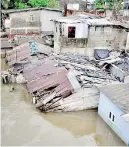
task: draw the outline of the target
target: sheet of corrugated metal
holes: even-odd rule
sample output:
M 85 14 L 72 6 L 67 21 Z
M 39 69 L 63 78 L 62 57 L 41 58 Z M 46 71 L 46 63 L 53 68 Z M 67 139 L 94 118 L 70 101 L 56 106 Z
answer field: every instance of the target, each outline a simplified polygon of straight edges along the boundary
M 32 69 L 30 69 L 30 71 L 24 73 L 24 75 L 26 79 L 28 82 L 28 83 L 33 80 L 37 80 L 35 79 L 40 78 L 43 76 L 46 76 L 54 73 L 60 69 L 56 67 L 55 67 L 51 64 L 43 64 L 43 65 L 36 67 Z
M 32 92 L 39 90 L 42 88 L 43 89 L 47 89 L 56 85 L 58 86 L 61 82 L 66 80 L 67 77 L 66 76 L 67 70 L 65 68 L 61 68 L 54 73 L 44 77 L 34 80 L 33 81 L 28 83 L 27 86 L 29 91 Z

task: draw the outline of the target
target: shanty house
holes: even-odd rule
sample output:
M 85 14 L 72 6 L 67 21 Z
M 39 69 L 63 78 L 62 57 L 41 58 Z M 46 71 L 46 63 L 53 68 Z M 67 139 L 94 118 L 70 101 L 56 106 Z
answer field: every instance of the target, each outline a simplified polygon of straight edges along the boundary
M 65 10 L 64 9 L 65 13 L 65 16 L 68 16 L 73 14 L 77 12 L 82 12 L 93 9 L 93 6 L 94 0 L 90 0 L 84 1 L 86 0 L 69 0 L 65 1 L 65 8 L 64 6 Z
M 58 18 L 62 16 L 62 11 L 58 9 L 46 8 L 40 7 L 42 8 L 29 8 L 25 9 L 9 10 L 3 10 L 2 13 L 7 14 L 9 15 L 10 25 L 9 34 L 12 35 L 25 35 L 39 34 L 43 32 L 44 31 L 52 31 L 53 29 L 52 22 L 49 21 L 49 19 L 51 19 Z
M 40 32 L 40 11 L 42 11 L 38 8 L 29 8 L 27 9 L 22 9 L 12 10 L 14 9 L 10 10 L 3 10 L 2 13 L 7 14 L 9 15 L 10 25 L 9 34 L 10 36 L 17 35 L 34 34 L 39 34 Z
M 88 14 L 87 15 L 81 14 L 77 14 L 75 15 L 69 16 L 54 20 L 55 25 L 54 38 L 54 49 L 56 53 L 64 52 L 68 52 L 77 53 L 85 55 L 90 56 L 92 57 L 94 53 L 94 49 L 116 49 L 125 47 L 125 43 L 127 38 L 127 33 L 123 27 L 119 25 L 116 25 L 102 17 Z
M 103 119 L 114 131 L 125 143 L 129 146 L 129 110 L 129 84 L 110 84 L 110 85 L 100 88 L 100 98 L 99 102 L 98 113 Z

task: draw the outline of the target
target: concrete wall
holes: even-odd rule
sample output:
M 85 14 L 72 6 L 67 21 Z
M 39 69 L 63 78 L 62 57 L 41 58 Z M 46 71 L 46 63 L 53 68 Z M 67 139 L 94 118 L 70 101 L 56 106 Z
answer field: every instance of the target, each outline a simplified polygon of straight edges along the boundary
M 54 26 L 54 52 L 58 54 L 59 53 L 61 52 L 61 48 L 60 37 L 59 24 L 60 23 L 55 23 Z
M 76 39 L 87 38 L 88 36 L 88 25 L 85 23 L 73 23 L 71 24 L 62 24 L 61 29 L 62 27 L 62 35 L 63 37 L 67 37 L 68 39 L 68 28 L 71 27 L 75 27 L 75 37 Z
M 49 20 L 53 19 L 57 19 L 63 16 L 61 11 L 57 11 L 47 10 L 43 9 L 42 11 L 41 9 L 40 23 L 41 21 L 41 31 L 43 32 L 48 31 L 46 32 L 54 31 L 54 23 L 51 21 Z
M 90 56 L 93 56 L 93 53 L 94 49 L 110 49 L 108 50 L 114 49 L 125 48 L 127 37 L 127 31 L 126 33 L 124 29 L 118 29 L 114 27 L 110 27 L 107 26 L 103 27 L 90 27 L 89 29 L 89 33 L 87 47 L 88 51 L 91 50 L 91 52 Z
M 126 76 L 124 80 L 124 83 L 129 83 L 129 76 Z
M 10 13 L 10 34 L 24 34 L 31 33 L 29 34 L 34 33 L 40 33 L 40 11 L 42 10 L 37 10 L 33 11 L 25 11 L 13 13 Z
M 110 102 L 110 99 L 105 96 L 101 91 L 100 93 L 100 97 L 99 104 L 98 113 L 103 119 L 116 133 L 128 146 L 129 144 L 129 123 L 126 122 L 126 121 L 120 116 L 124 114 L 114 103 L 113 104 L 111 100 Z M 109 115 L 110 111 L 115 117 L 115 121 L 113 122 L 109 119 Z
M 59 27 L 54 30 L 56 30 L 54 33 L 56 39 L 54 39 L 54 46 L 55 52 L 57 49 L 55 48 L 58 48 L 58 51 L 63 52 L 67 52 L 78 53 L 83 54 L 90 57 L 93 57 L 94 53 L 94 49 L 110 49 L 108 50 L 117 49 L 115 50 L 125 48 L 126 44 L 127 37 L 127 33 L 124 29 L 120 29 L 113 27 L 106 26 L 102 27 L 103 26 L 97 27 L 89 27 L 88 31 L 87 28 L 87 26 L 83 27 L 84 32 L 88 32 L 88 33 L 87 37 L 84 33 L 85 38 L 82 37 L 82 34 L 78 34 L 81 36 L 80 38 L 75 36 L 75 38 L 71 39 L 67 37 L 68 28 L 69 24 L 68 25 L 64 27 L 64 25 L 61 26 L 62 32 L 64 31 L 65 32 L 60 35 L 60 31 Z M 80 31 L 81 33 L 81 31 L 78 27 L 78 32 Z M 55 26 L 55 28 L 57 24 L 59 25 L 57 22 Z M 75 26 L 77 25 L 73 24 L 71 24 Z
M 54 23 L 49 20 L 52 19 L 58 18 L 62 16 L 62 11 L 53 9 L 39 9 L 37 10 L 21 11 L 16 12 L 8 14 L 10 15 L 10 34 L 30 34 L 34 33 L 35 34 L 40 33 L 44 31 L 53 31 L 54 29 Z
M 110 68 L 111 74 L 120 79 L 121 82 L 124 82 L 125 76 L 129 75 L 126 73 L 121 69 L 116 66 L 117 65 L 112 64 Z
M 129 32 L 127 36 L 126 49 L 129 50 Z
M 125 144 L 116 134 L 102 119 L 98 114 L 96 128 L 96 134 L 95 138 L 96 138 L 98 142 L 101 142 L 101 145 L 104 146 L 125 146 Z

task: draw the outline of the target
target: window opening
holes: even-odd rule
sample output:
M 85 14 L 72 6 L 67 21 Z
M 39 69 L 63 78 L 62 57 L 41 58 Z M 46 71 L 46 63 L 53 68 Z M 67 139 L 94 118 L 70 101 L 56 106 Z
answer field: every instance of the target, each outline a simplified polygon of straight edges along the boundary
M 112 113 L 110 111 L 109 116 L 110 120 L 111 119 Z
M 71 27 L 68 27 L 68 38 L 75 38 L 75 32 L 76 28 L 72 26 L 73 27 L 69 26 Z
M 115 116 L 113 115 L 112 121 L 114 122 L 115 120 Z
M 34 20 L 34 19 L 33 15 L 30 15 L 30 22 L 33 22 Z

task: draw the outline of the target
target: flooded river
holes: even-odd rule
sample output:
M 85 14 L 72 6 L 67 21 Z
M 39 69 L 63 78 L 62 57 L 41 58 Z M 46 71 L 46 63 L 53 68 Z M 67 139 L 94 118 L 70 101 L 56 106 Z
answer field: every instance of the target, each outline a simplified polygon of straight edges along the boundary
M 75 112 L 63 113 L 51 113 L 45 114 L 38 111 L 32 104 L 29 96 L 25 90 L 19 85 L 15 85 L 15 92 L 10 92 L 10 85 L 1 85 L 1 91 L 2 95 L 1 100 L 1 107 L 2 111 L 1 118 L 2 116 L 1 123 L 1 127 L 2 125 L 1 131 L 2 137 L 1 135 L 2 146 L 31 146 L 58 145 L 73 145 L 77 146 L 82 145 L 90 146 L 94 145 L 113 146 L 124 146 L 125 144 L 121 140 L 104 122 L 98 115 L 96 110 L 88 111 Z M 2 58 L 2 63 L 1 68 L 3 69 L 7 68 L 7 66 Z

